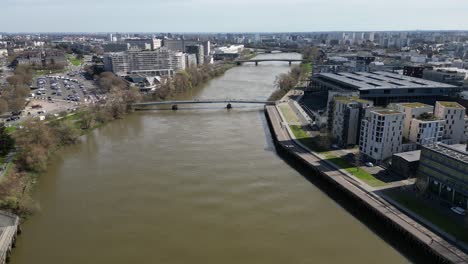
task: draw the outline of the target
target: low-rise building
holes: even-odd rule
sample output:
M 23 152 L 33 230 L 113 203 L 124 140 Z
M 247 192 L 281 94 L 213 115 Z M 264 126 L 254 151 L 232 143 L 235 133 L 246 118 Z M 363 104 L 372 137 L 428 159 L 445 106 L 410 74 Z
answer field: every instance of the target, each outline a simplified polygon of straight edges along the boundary
M 468 208 L 468 153 L 466 150 L 466 145 L 459 144 L 457 145 L 447 145 L 440 143 L 435 144 L 430 144 L 422 147 L 418 171 L 418 176 L 423 177 L 426 181 L 428 185 L 428 190 L 442 199 L 463 208 Z
M 344 147 L 352 145 L 357 145 L 359 142 L 360 128 L 360 124 L 363 117 L 365 109 L 373 106 L 373 102 L 371 101 L 361 99 L 357 97 L 348 97 L 338 96 L 333 98 L 332 119 L 332 128 L 331 126 L 332 137 L 336 140 L 338 144 Z
M 366 118 L 363 119 L 361 123 L 361 128 L 359 146 L 361 152 L 368 158 L 378 162 L 391 157 L 395 153 L 401 152 L 403 135 L 403 122 L 405 117 L 405 113 L 390 109 L 375 109 L 366 111 Z
M 393 154 L 390 169 L 393 173 L 397 174 L 405 178 L 416 177 L 418 168 L 421 152 L 419 149 L 414 151 L 405 152 Z

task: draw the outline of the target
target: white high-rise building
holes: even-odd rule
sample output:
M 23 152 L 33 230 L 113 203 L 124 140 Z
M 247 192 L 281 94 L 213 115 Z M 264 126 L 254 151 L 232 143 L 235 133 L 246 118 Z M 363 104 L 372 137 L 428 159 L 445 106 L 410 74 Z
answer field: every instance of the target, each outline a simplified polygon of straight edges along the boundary
M 185 61 L 185 54 L 181 52 L 177 52 L 162 48 L 154 51 L 146 50 L 147 51 L 131 50 L 125 52 L 107 53 L 104 56 L 104 65 L 106 71 L 111 71 L 120 76 L 125 76 L 131 73 L 142 73 L 152 75 L 172 74 L 177 71 L 185 69 L 186 62 Z
M 466 108 L 456 102 L 452 102 L 438 101 L 435 106 L 434 115 L 439 118 L 445 120 L 443 139 L 452 139 L 456 143 L 463 143 L 466 141 L 465 134 L 465 114 Z
M 404 113 L 395 110 L 385 109 L 381 109 L 377 110 L 369 110 L 366 114 L 366 118 L 361 121 L 361 131 L 359 147 L 361 152 L 362 153 L 375 161 L 381 161 L 391 157 L 395 153 L 401 152 L 402 147 L 403 129 L 403 122 L 405 117 Z
M 360 122 L 364 114 L 365 109 L 373 106 L 373 102 L 361 99 L 357 97 L 350 97 L 338 96 L 333 98 L 332 121 L 332 128 L 331 126 L 332 137 L 336 140 L 338 144 L 345 147 L 351 145 L 355 145 L 359 143 L 359 136 Z

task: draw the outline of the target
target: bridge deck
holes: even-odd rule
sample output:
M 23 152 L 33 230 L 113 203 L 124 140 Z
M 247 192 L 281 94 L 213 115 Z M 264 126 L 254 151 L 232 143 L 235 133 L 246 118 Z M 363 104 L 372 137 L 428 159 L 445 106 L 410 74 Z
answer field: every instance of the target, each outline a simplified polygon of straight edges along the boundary
M 229 100 L 225 99 L 227 100 L 195 100 L 173 101 L 166 101 L 150 102 L 136 103 L 131 105 L 135 107 L 142 106 L 146 106 L 167 105 L 172 105 L 191 104 L 209 104 L 226 103 L 230 103 L 230 104 L 234 103 L 239 104 L 265 104 L 269 105 L 271 104 L 275 104 L 275 102 L 274 101 L 252 100 Z

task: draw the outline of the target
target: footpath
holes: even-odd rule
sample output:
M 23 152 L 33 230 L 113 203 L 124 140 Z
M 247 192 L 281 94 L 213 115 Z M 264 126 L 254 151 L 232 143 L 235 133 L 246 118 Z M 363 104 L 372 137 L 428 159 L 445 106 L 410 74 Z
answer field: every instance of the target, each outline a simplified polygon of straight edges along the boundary
M 273 137 L 279 148 L 291 154 L 299 160 L 319 173 L 328 180 L 336 185 L 361 202 L 374 212 L 387 221 L 395 228 L 401 232 L 407 235 L 434 255 L 439 257 L 439 262 L 452 263 L 468 263 L 468 257 L 464 252 L 424 226 L 390 203 L 382 197 L 375 193 L 375 189 L 364 183 L 346 171 L 338 167 L 319 154 L 309 149 L 296 139 L 290 128 L 287 120 L 283 115 L 278 104 L 265 106 L 267 118 L 269 122 Z M 282 105 L 291 103 L 284 99 L 278 103 Z

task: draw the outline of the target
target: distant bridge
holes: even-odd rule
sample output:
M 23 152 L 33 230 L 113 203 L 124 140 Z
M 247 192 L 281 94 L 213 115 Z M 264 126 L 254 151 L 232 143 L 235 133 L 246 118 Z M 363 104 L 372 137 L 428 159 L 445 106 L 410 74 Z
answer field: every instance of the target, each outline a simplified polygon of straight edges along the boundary
M 201 100 L 196 100 L 174 101 L 159 101 L 149 102 L 135 103 L 131 105 L 135 110 L 141 107 L 156 106 L 167 105 L 171 105 L 173 110 L 178 110 L 178 105 L 191 104 L 218 104 L 227 103 L 226 108 L 231 109 L 233 104 L 261 104 L 274 105 L 276 101 L 256 100 L 233 99 L 205 99 Z
M 283 62 L 288 62 L 290 66 L 292 63 L 293 62 L 308 62 L 308 60 L 298 59 L 251 59 L 249 60 L 235 60 L 234 62 L 238 64 L 236 65 L 241 65 L 242 63 L 246 63 L 250 62 L 255 63 L 256 66 L 258 66 L 259 62 L 268 62 L 272 61 Z

